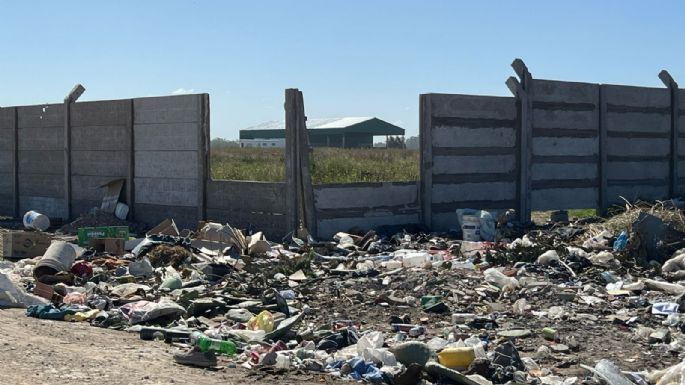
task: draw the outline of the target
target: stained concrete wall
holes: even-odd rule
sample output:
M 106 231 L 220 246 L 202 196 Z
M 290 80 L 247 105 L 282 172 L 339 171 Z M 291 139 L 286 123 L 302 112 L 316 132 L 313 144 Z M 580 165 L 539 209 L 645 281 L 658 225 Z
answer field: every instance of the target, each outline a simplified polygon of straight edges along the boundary
M 457 228 L 455 210 L 461 208 L 474 208 L 496 210 L 516 207 L 517 187 L 517 144 L 519 140 L 518 115 L 516 98 L 443 94 L 421 94 L 422 176 L 422 199 L 425 224 L 434 230 L 445 231 Z
M 14 215 L 15 195 L 14 167 L 15 159 L 15 142 L 16 110 L 12 108 L 0 109 L 0 215 L 9 216 Z
M 533 210 L 544 210 L 595 207 L 599 202 L 599 86 L 595 84 L 534 79 L 532 90 L 532 152 L 530 170 L 531 205 Z
M 207 220 L 222 223 L 228 223 L 235 227 L 256 231 L 263 231 L 270 240 L 280 240 L 285 234 L 287 228 L 286 219 L 285 183 L 241 181 L 210 180 L 207 186 Z
M 326 238 L 331 237 L 339 231 L 347 231 L 354 229 L 365 231 L 381 226 L 393 225 L 398 226 L 414 226 L 420 222 L 420 206 L 418 200 L 418 182 L 389 182 L 387 183 L 360 183 L 315 185 L 313 189 L 319 237 Z

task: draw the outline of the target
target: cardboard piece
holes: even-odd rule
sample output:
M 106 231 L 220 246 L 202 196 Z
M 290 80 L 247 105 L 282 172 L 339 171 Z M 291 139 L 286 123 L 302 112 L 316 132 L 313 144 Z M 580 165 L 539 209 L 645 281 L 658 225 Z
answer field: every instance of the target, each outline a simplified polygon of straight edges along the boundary
M 127 226 L 106 226 L 104 227 L 84 227 L 78 229 L 78 240 L 79 246 L 88 246 L 91 239 L 104 238 L 117 238 L 126 240 L 128 237 L 129 230 Z
M 122 191 L 125 179 L 115 179 L 98 187 L 105 188 L 105 192 L 101 206 L 101 210 L 108 213 L 114 213 Z
M 2 231 L 0 234 L 0 257 L 12 259 L 17 259 L 30 258 L 43 255 L 49 246 L 52 238 L 47 234 L 40 232 L 18 231 Z
M 166 235 L 179 236 L 179 231 L 173 219 L 167 218 L 159 224 L 150 230 L 146 234 L 147 236 L 161 234 Z
M 89 240 L 89 247 L 93 248 L 99 252 L 106 252 L 117 256 L 125 254 L 125 240 L 118 238 L 97 238 Z
M 51 285 L 46 284 L 38 281 L 36 281 L 35 286 L 33 290 L 33 294 L 39 297 L 46 298 L 44 299 L 51 300 L 54 294 L 54 287 Z

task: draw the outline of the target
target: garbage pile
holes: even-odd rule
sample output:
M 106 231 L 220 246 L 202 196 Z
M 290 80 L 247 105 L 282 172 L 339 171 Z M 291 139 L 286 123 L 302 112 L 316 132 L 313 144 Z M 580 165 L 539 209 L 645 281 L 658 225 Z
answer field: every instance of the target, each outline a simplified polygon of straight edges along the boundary
M 170 218 L 137 239 L 115 227 L 78 229 L 78 239 L 57 235 L 40 256 L 0 262 L 0 307 L 25 307 L 28 317 L 75 322 L 89 322 L 92 326 L 138 333 L 141 339 L 164 341 L 180 348 L 171 359 L 179 364 L 226 370 L 249 370 L 274 374 L 303 371 L 366 382 L 391 384 L 448 383 L 476 385 L 516 383 L 561 385 L 602 382 L 612 385 L 683 384 L 685 324 L 685 221 L 677 203 L 660 203 L 655 206 L 631 205 L 605 220 L 595 218 L 523 226 L 514 221 L 515 213 L 507 212 L 497 218 L 480 211 L 458 213 L 468 241 L 446 234 L 337 233 L 331 241 L 317 241 L 302 231 L 276 243 L 260 233 L 247 234 L 227 224 L 203 223 L 196 230 L 180 229 Z

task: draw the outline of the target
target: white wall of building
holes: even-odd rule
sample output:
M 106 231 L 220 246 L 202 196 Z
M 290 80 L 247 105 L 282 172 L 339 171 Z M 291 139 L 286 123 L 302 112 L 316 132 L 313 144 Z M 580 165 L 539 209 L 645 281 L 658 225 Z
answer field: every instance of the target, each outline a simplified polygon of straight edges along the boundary
M 239 142 L 241 148 L 285 148 L 285 141 L 284 137 L 279 139 L 240 139 Z

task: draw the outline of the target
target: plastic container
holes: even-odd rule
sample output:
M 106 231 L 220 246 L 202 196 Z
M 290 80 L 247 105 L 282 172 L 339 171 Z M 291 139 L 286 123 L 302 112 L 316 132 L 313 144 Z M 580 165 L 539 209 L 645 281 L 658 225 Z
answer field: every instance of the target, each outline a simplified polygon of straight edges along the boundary
M 627 231 L 623 230 L 616 239 L 613 244 L 613 250 L 616 251 L 620 251 L 625 249 L 627 245 L 628 237 Z
M 114 213 L 117 218 L 121 220 L 126 220 L 129 211 L 129 207 L 128 205 L 121 202 L 117 202 Z
M 425 252 L 411 252 L 404 255 L 402 259 L 402 263 L 403 267 L 407 268 L 414 267 L 421 267 L 425 266 L 426 262 L 430 260 L 430 255 Z
M 50 245 L 41 259 L 36 265 L 33 272 L 35 278 L 39 278 L 45 275 L 54 275 L 63 271 L 69 271 L 76 258 L 75 248 L 63 241 L 55 241 Z
M 23 217 L 23 223 L 26 229 L 33 229 L 41 231 L 44 231 L 48 229 L 50 225 L 50 219 L 45 215 L 32 210 L 25 213 Z
M 446 367 L 459 370 L 463 370 L 469 367 L 469 366 L 475 359 L 474 347 L 456 347 L 454 348 L 446 348 L 437 354 L 439 363 Z
M 207 336 L 200 332 L 197 331 L 192 333 L 190 337 L 191 343 L 199 348 L 201 352 L 213 351 L 227 355 L 231 356 L 236 354 L 237 350 L 236 346 L 234 342 L 229 340 L 225 340 L 213 339 Z
M 462 240 L 468 241 L 477 242 L 481 240 L 480 229 L 481 231 L 481 222 L 479 217 L 474 215 L 464 215 L 462 218 L 462 223 L 461 227 L 462 233 Z

